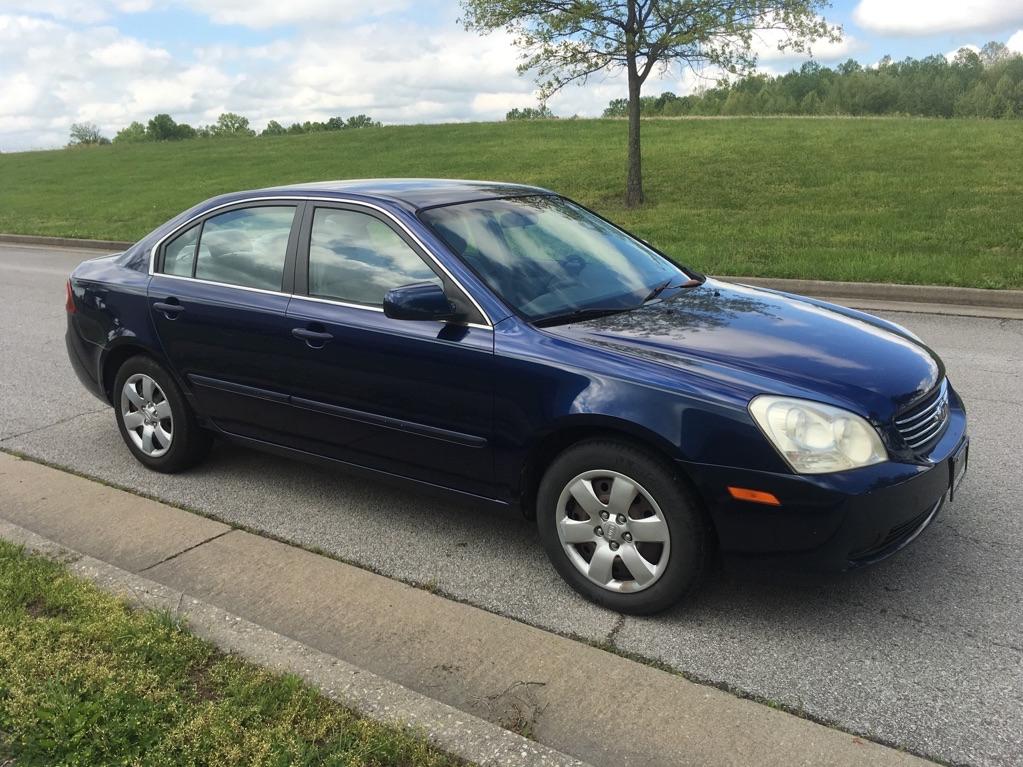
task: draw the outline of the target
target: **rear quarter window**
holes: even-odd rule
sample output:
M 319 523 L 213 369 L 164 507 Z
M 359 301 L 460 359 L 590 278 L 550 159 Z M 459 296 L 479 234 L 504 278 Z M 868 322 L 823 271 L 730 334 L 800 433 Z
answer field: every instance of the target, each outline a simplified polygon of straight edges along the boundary
M 194 258 L 199 235 L 200 225 L 195 225 L 169 242 L 164 248 L 163 269 L 164 274 L 192 277 Z

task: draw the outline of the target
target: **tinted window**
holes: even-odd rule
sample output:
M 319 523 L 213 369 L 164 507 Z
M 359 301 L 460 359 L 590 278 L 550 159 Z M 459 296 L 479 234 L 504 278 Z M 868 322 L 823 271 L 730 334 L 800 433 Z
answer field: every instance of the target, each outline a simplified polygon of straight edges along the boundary
M 395 231 L 375 217 L 354 211 L 320 208 L 314 212 L 309 255 L 309 291 L 311 295 L 370 305 L 382 305 L 384 295 L 389 289 L 416 282 L 431 281 L 441 284 L 439 278 Z
M 196 246 L 199 233 L 199 224 L 179 235 L 165 246 L 163 265 L 163 272 L 167 274 L 191 277 Z
M 196 261 L 195 278 L 242 286 L 271 290 L 281 290 L 286 251 L 295 210 L 294 206 L 275 206 L 233 210 L 208 219 L 203 224 Z

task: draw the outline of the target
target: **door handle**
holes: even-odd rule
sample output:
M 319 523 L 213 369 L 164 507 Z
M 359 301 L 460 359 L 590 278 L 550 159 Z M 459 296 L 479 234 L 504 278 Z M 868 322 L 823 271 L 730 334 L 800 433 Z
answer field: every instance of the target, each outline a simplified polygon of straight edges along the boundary
M 169 319 L 175 319 L 179 313 L 183 312 L 184 308 L 175 298 L 170 298 L 165 302 L 153 302 L 153 309 L 162 312 Z
M 291 333 L 296 339 L 303 340 L 311 348 L 322 348 L 325 344 L 333 339 L 333 335 L 331 333 L 312 330 L 305 328 L 294 328 Z

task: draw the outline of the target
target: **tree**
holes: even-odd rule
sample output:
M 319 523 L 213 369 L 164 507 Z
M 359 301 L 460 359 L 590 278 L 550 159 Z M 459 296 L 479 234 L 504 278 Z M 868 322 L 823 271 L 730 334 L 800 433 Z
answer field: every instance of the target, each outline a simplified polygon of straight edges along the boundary
M 610 101 L 608 106 L 603 112 L 602 117 L 607 118 L 624 118 L 628 116 L 628 110 L 629 104 L 628 99 L 618 98 Z
M 137 143 L 146 141 L 150 139 L 147 133 L 146 126 L 137 121 L 133 121 L 130 125 L 118 131 L 113 140 L 116 143 Z
M 1013 54 L 1011 50 L 1003 43 L 996 41 L 990 41 L 983 46 L 980 52 L 980 57 L 985 66 L 989 66 L 1012 58 Z
M 215 137 L 255 136 L 255 131 L 250 128 L 248 118 L 230 112 L 220 114 L 215 125 L 209 126 L 209 134 Z
M 381 123 L 364 114 L 361 114 L 348 118 L 345 124 L 346 129 L 381 127 Z
M 539 80 L 543 100 L 572 81 L 584 81 L 597 71 L 626 71 L 628 86 L 628 175 L 625 200 L 630 207 L 643 203 L 640 133 L 642 87 L 655 68 L 663 70 L 675 63 L 695 68 L 718 67 L 730 73 L 745 73 L 755 67 L 754 35 L 759 31 L 780 31 L 783 35 L 779 49 L 805 50 L 809 43 L 822 38 L 840 40 L 841 30 L 830 26 L 818 14 L 827 0 L 462 0 L 465 28 L 485 33 L 501 29 L 510 31 L 523 51 L 519 72 L 533 71 Z
M 177 128 L 177 124 L 169 114 L 162 113 L 156 115 L 149 120 L 146 132 L 150 139 L 154 141 L 159 141 L 176 140 L 178 137 Z
M 110 142 L 101 135 L 99 127 L 93 123 L 75 123 L 71 125 L 69 146 L 97 145 Z
M 527 120 L 534 120 L 557 119 L 556 115 L 543 103 L 537 107 L 515 108 L 506 113 L 506 121 Z
M 286 130 L 278 121 L 270 120 L 260 135 L 265 136 L 277 136 L 286 134 Z

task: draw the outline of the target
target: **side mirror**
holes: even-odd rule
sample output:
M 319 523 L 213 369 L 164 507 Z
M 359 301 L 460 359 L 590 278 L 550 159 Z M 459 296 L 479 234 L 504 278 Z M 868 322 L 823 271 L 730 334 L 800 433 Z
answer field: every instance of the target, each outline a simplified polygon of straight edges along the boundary
M 384 315 L 390 318 L 401 320 L 428 320 L 441 321 L 458 319 L 461 315 L 446 295 L 442 286 L 432 282 L 425 282 L 402 286 L 389 290 L 385 295 L 383 303 Z

